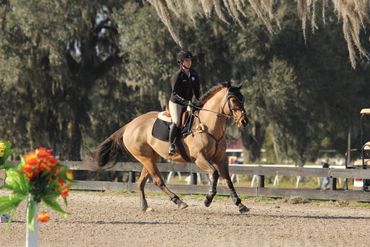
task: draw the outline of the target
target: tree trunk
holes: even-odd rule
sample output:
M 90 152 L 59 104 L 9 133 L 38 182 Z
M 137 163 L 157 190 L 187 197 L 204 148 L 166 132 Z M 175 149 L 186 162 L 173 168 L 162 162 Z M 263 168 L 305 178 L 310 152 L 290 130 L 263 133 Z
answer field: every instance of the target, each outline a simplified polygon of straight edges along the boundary
M 69 142 L 70 140 L 69 146 L 68 159 L 74 161 L 80 161 L 81 159 L 81 154 L 82 138 L 80 126 L 80 121 L 79 117 L 74 118 L 70 123 L 69 129 L 70 135 Z
M 251 127 L 252 131 L 248 133 L 249 132 L 242 132 L 242 135 L 243 145 L 245 149 L 244 154 L 244 161 L 247 162 L 253 162 L 260 158 L 261 154 L 261 148 L 265 138 L 265 127 L 259 121 L 255 121 L 253 126 Z

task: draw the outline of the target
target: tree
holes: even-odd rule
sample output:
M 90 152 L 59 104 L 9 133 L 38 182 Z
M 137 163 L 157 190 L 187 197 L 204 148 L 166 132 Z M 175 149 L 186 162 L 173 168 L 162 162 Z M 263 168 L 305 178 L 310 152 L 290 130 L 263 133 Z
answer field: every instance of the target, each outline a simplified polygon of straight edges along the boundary
M 182 38 L 177 28 L 177 21 L 191 22 L 196 25 L 198 17 L 202 17 L 209 18 L 214 11 L 219 18 L 227 23 L 234 21 L 243 27 L 247 8 L 244 0 L 205 0 L 187 1 L 177 0 L 173 1 L 161 0 L 147 0 L 152 4 L 162 21 L 168 29 L 174 40 L 181 46 L 182 44 Z M 367 53 L 361 42 L 361 34 L 369 20 L 368 16 L 369 12 L 369 2 L 365 0 L 330 1 L 322 0 L 322 17 L 325 23 L 326 11 L 334 11 L 338 19 L 342 21 L 343 35 L 346 42 L 352 67 L 356 68 L 356 49 L 360 56 L 368 59 Z M 263 22 L 271 34 L 275 29 L 271 20 L 275 20 L 276 25 L 280 27 L 279 18 L 285 15 L 286 1 L 264 0 L 249 0 L 250 6 Z M 298 15 L 301 20 L 303 34 L 306 38 L 307 21 L 308 23 L 310 20 L 312 32 L 318 29 L 317 20 L 317 14 L 318 10 L 317 1 L 297 1 L 297 5 Z
M 41 145 L 52 146 L 68 158 L 76 160 L 80 159 L 81 137 L 81 124 L 86 126 L 90 123 L 87 113 L 90 107 L 89 95 L 96 80 L 109 71 L 111 67 L 120 62 L 116 40 L 117 30 L 109 16 L 109 9 L 99 4 L 99 1 L 92 2 L 70 1 L 11 1 L 1 5 L 2 20 L 1 25 L 2 37 L 0 47 L 3 58 L 1 65 L 1 69 L 14 76 L 2 78 L 7 91 L 18 96 L 10 107 L 16 106 L 20 108 L 9 111 L 16 124 L 23 125 L 23 131 L 29 135 L 30 145 Z M 5 130 L 10 134 L 12 128 L 11 123 L 7 122 L 3 125 Z M 11 66 L 15 66 L 16 70 L 14 72 Z

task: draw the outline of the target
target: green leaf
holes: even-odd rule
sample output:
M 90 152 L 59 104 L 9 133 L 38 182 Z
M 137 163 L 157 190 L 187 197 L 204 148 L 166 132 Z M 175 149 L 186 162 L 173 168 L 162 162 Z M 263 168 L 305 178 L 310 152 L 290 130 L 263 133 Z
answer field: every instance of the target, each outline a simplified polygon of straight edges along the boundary
M 21 161 L 18 165 L 18 169 L 20 172 L 23 167 L 24 167 L 25 161 L 24 157 L 21 155 L 20 154 L 20 159 Z
M 30 186 L 28 182 L 24 176 L 20 171 L 14 169 L 10 169 L 6 171 L 7 176 L 5 182 L 5 187 L 6 187 L 14 191 L 15 193 L 20 194 L 27 195 L 29 192 Z
M 43 196 L 42 200 L 45 204 L 45 205 L 59 213 L 63 216 L 65 217 L 70 213 L 68 213 L 62 209 L 60 205 L 58 204 L 57 200 L 58 196 L 54 195 Z
M 8 196 L 1 196 L 0 199 L 0 215 L 7 213 L 12 210 L 15 210 L 18 206 L 26 197 L 25 195 L 21 194 L 12 194 Z
M 28 207 L 27 209 L 28 211 L 27 215 L 28 213 L 28 217 L 27 221 L 28 223 L 28 227 L 33 233 L 34 229 L 34 224 L 36 203 L 34 200 L 30 199 L 28 203 Z
M 7 170 L 15 167 L 14 166 L 12 163 L 6 162 L 4 164 L 0 166 L 0 169 L 4 169 Z
M 65 206 L 68 206 L 68 202 L 66 198 L 63 198 L 63 199 Z

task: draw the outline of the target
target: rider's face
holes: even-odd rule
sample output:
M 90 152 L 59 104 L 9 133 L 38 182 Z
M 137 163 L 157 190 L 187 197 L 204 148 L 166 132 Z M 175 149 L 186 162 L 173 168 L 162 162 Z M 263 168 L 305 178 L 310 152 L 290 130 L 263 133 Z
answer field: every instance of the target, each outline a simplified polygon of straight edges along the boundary
M 185 58 L 182 63 L 183 67 L 185 67 L 185 69 L 190 69 L 192 65 L 192 60 L 188 58 Z

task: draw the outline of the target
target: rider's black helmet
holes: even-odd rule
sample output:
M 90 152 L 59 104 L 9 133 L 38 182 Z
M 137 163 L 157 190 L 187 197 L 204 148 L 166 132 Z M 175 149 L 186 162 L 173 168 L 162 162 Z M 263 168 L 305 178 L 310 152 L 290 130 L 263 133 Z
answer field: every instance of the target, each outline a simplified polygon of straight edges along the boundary
M 185 51 L 184 50 L 180 51 L 177 55 L 177 63 L 180 64 L 181 64 L 181 62 L 185 59 L 192 59 L 193 57 L 192 53 L 189 51 Z

